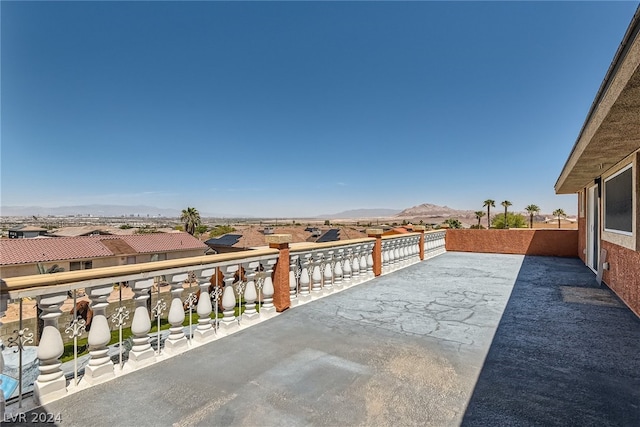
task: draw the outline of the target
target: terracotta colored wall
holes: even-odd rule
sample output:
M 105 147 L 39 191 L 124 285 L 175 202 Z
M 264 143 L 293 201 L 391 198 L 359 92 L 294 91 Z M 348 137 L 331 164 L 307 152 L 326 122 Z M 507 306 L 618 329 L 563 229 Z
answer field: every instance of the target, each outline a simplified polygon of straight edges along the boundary
M 493 229 L 488 230 L 462 229 L 448 229 L 446 236 L 446 251 L 453 251 L 514 254 L 571 257 L 578 257 L 578 230 L 546 229 L 511 229 L 507 230 Z
M 578 218 L 578 257 L 586 264 L 586 218 Z
M 604 270 L 603 279 L 606 284 L 640 317 L 640 253 L 602 240 L 601 247 L 607 250 L 607 256 L 606 260 L 610 265 L 609 271 Z

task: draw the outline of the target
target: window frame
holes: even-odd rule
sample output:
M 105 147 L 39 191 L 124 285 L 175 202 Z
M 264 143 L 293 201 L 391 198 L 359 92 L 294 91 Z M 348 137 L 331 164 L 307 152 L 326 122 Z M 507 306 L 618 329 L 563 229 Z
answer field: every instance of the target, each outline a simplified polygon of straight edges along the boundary
M 627 236 L 633 236 L 634 222 L 634 191 L 633 168 L 633 162 L 632 162 L 618 170 L 618 171 L 604 179 L 604 196 L 602 200 L 603 212 L 603 229 L 604 231 Z M 608 194 L 607 186 L 609 181 L 630 170 L 631 176 L 631 206 L 630 217 L 631 231 L 621 230 L 607 227 L 607 200 Z

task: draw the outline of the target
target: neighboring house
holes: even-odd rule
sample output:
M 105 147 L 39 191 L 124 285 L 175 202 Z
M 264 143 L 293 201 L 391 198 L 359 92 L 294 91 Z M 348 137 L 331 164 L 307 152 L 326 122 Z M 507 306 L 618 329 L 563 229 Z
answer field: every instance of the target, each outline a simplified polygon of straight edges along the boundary
M 12 239 L 33 238 L 47 235 L 48 230 L 43 228 L 32 226 L 24 226 L 8 230 L 8 238 Z
M 60 237 L 75 237 L 82 236 L 105 235 L 110 235 L 114 234 L 107 227 L 85 226 L 78 226 L 76 227 L 66 227 L 58 229 L 50 233 L 51 236 Z
M 555 191 L 559 194 L 578 193 L 579 256 L 592 270 L 602 275 L 603 281 L 640 317 L 640 35 L 640 6 L 634 16 L 602 83 L 571 153 L 555 185 Z
M 41 239 L 0 239 L 0 277 L 4 278 L 38 274 L 40 270 L 39 266 L 46 271 L 57 265 L 67 271 L 131 264 L 204 255 L 208 248 L 205 244 L 187 233 L 159 233 L 155 234 L 129 235 L 118 236 L 112 235 L 103 235 Z
M 239 248 L 237 245 L 241 238 L 243 237 L 242 234 L 232 234 L 226 234 L 220 237 L 216 238 L 211 238 L 203 242 L 215 253 L 222 253 L 237 252 L 247 249 L 241 246 Z

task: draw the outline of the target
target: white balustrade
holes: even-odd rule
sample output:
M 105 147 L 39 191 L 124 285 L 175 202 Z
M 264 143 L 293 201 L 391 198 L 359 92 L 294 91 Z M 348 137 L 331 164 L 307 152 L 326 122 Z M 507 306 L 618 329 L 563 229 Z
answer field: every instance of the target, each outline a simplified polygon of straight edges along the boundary
M 171 300 L 168 314 L 169 334 L 164 346 L 165 353 L 170 356 L 190 349 L 182 326 L 185 319 L 182 297 L 189 271 L 199 270 L 200 299 L 197 305 L 198 325 L 194 333 L 194 341 L 205 342 L 216 336 L 211 324 L 212 303 L 208 292 L 211 277 L 220 269 L 224 283 L 221 299 L 223 314 L 219 330 L 223 335 L 238 330 L 239 323 L 234 311 L 243 296 L 245 305 L 241 324 L 247 325 L 275 314 L 273 302 L 274 284 L 271 276 L 279 255 L 274 250 L 248 251 L 245 258 L 212 257 L 209 264 L 206 257 L 200 257 L 192 265 L 178 264 L 156 270 L 136 265 L 136 272 L 124 265 L 121 273 L 113 277 L 96 276 L 87 279 L 84 271 L 80 282 L 66 281 L 64 287 L 53 284 L 55 289 L 41 295 L 19 287 L 9 291 L 11 299 L 37 295 L 44 322 L 43 334 L 38 349 L 40 373 L 33 387 L 37 401 L 45 403 L 82 388 L 67 387 L 60 361 L 64 348 L 61 334 L 58 330 L 58 320 L 69 289 L 85 288 L 94 311 L 89 336 L 89 361 L 80 385 L 92 385 L 158 361 L 150 342 L 151 319 L 147 308 L 154 277 L 161 275 L 170 278 Z M 322 297 L 325 293 L 336 292 L 374 277 L 373 239 L 354 242 L 345 241 L 294 250 L 290 254 L 288 285 L 291 307 Z M 134 293 L 135 310 L 131 324 L 133 344 L 123 371 L 116 371 L 109 355 L 110 330 L 106 315 L 109 296 L 115 282 L 129 282 Z M 419 261 L 420 235 L 384 236 L 381 242 L 381 270 L 384 274 Z M 424 236 L 424 258 L 428 259 L 445 252 L 445 232 L 426 232 Z M 0 296 L 0 318 L 7 308 L 7 294 Z M 235 275 L 240 277 L 241 291 L 237 299 L 234 290 Z M 262 300 L 262 306 L 258 313 L 256 304 Z M 3 362 L 0 356 L 0 369 Z
M 0 293 L 0 326 L 2 326 L 1 320 L 8 308 L 8 294 L 4 291 Z M 0 392 L 0 419 L 4 419 L 5 408 L 5 404 L 4 393 Z M 0 374 L 4 368 L 4 359 L 1 350 L 0 352 Z M 3 348 L 3 342 L 0 336 L 0 348 Z M 0 378 L 0 390 L 1 390 L 2 381 Z M 0 285 L 0 286 L 4 286 L 4 282 Z

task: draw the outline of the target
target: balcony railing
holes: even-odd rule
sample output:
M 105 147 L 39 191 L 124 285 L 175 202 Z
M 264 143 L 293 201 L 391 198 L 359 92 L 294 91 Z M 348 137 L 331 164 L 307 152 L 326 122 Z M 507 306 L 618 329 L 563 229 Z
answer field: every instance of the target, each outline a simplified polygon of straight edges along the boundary
M 445 251 L 445 231 L 419 232 L 382 237 L 382 230 L 368 230 L 370 238 L 323 243 L 290 244 L 286 235 L 268 235 L 269 248 L 140 264 L 5 279 L 2 283 L 0 317 L 4 316 L 9 303 L 21 305 L 24 299 L 36 299 L 43 325 L 37 347 L 27 345 L 35 342 L 34 332 L 24 327 L 22 315 L 13 333 L 1 337 L 11 352 L 19 354 L 16 378 L 3 377 L 18 384 L 3 387 L 11 400 L 21 400 L 24 393 L 32 391 L 37 403 L 43 404 L 98 383 L 103 382 L 212 341 L 269 318 L 288 308 L 297 306 L 435 256 Z M 74 314 L 68 325 L 60 321 L 63 304 L 73 302 L 74 308 L 81 288 L 87 294 L 93 314 L 88 335 L 88 355 L 79 360 L 76 340 L 86 333 L 85 321 Z M 35 350 L 33 365 L 37 368 L 35 380 L 24 375 L 23 353 Z M 63 336 L 75 344 L 73 359 L 64 366 L 61 360 L 65 347 Z M 114 283 L 121 289 L 126 283 L 134 293 L 130 301 L 126 301 L 120 292 L 114 300 Z M 162 318 L 170 325 L 168 333 L 159 331 Z M 112 331 L 119 331 L 117 341 L 110 346 Z M 130 327 L 130 338 L 123 335 L 124 327 Z M 191 313 L 197 314 L 197 324 L 192 323 Z M 168 292 L 160 292 L 163 284 L 170 287 Z M 154 324 L 158 327 L 157 333 L 150 333 Z M 0 373 L 5 362 L 0 356 Z

